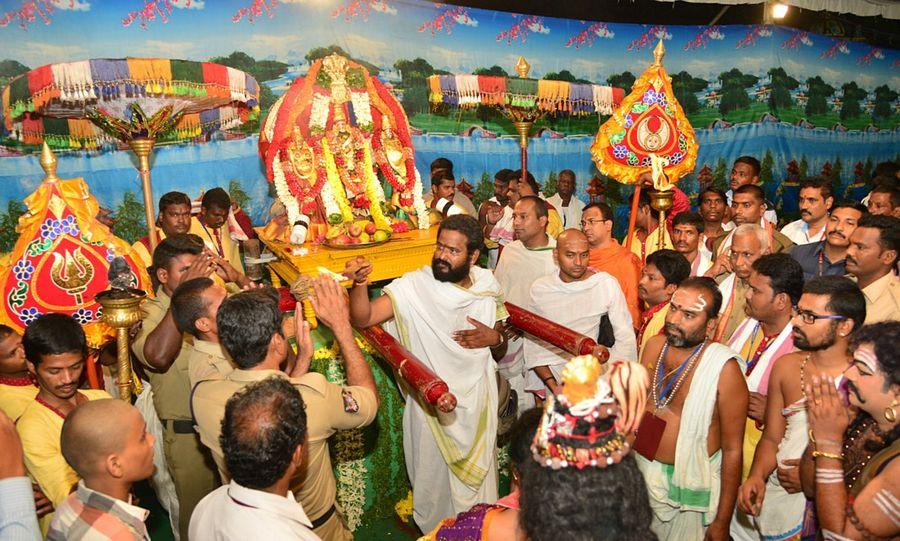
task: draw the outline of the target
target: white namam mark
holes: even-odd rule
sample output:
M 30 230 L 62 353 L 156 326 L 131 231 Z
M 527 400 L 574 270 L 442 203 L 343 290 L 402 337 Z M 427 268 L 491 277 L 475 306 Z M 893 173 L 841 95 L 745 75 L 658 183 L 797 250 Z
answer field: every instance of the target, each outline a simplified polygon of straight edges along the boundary
M 871 345 L 866 344 L 857 348 L 854 354 L 854 360 L 862 363 L 873 373 L 877 372 L 879 366 L 877 358 Z

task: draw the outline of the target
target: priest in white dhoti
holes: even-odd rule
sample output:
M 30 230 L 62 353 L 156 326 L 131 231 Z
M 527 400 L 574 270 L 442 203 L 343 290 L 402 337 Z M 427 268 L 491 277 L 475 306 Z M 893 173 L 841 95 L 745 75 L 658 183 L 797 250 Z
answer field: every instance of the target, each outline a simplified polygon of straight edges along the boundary
M 495 327 L 496 322 L 506 318 L 497 281 L 489 271 L 475 266 L 483 244 L 482 230 L 476 219 L 466 215 L 455 215 L 441 221 L 431 266 L 407 273 L 384 288 L 385 295 L 370 301 L 366 287 L 371 264 L 361 257 L 348 262 L 345 274 L 355 281 L 350 294 L 351 319 L 354 325 L 361 328 L 388 322 L 387 329 L 426 366 L 447 383 L 456 403 L 445 395 L 434 408 L 413 393 L 407 393 L 403 422 L 406 467 L 413 489 L 413 518 L 422 531 L 430 531 L 443 519 L 468 509 L 478 503 L 495 501 L 498 496 L 497 453 L 496 449 L 498 401 L 495 362 L 505 351 L 506 339 Z
M 517 239 L 505 247 L 502 251 L 494 274 L 501 288 L 503 297 L 506 301 L 526 309 L 530 302 L 532 286 L 537 279 L 556 273 L 557 268 L 553 253 L 556 243 L 555 239 L 547 233 L 548 215 L 548 207 L 543 200 L 535 196 L 524 196 L 517 201 L 513 210 L 513 227 Z M 525 392 L 525 368 L 523 348 L 523 338 L 513 338 L 509 343 L 506 354 L 499 364 L 499 372 L 509 383 L 511 389 L 517 393 L 519 412 L 534 406 L 534 399 Z
M 754 261 L 748 281 L 749 288 L 745 310 L 749 317 L 740 324 L 729 343 L 729 347 L 740 354 L 740 360 L 750 394 L 749 410 L 744 434 L 742 479 L 746 481 L 754 461 L 754 455 L 761 438 L 764 425 L 769 392 L 769 379 L 776 361 L 783 356 L 795 350 L 792 335 L 793 326 L 791 322 L 794 308 L 802 295 L 804 279 L 802 266 L 787 254 L 768 254 Z M 766 536 L 791 531 L 803 517 L 794 516 L 789 526 L 771 523 L 772 514 L 767 512 L 764 519 L 750 517 L 738 508 L 735 513 L 731 526 L 731 537 L 737 541 L 758 540 L 765 530 Z M 768 511 L 782 499 L 791 499 L 785 490 L 777 482 L 769 489 L 775 494 L 771 499 L 767 499 Z
M 609 349 L 609 359 L 629 361 L 637 359 L 636 343 L 632 319 L 623 293 L 616 279 L 604 272 L 594 271 L 588 268 L 590 247 L 586 235 L 578 229 L 567 229 L 557 239 L 557 247 L 552 251 L 560 271 L 535 280 L 531 288 L 530 301 L 526 308 L 532 312 L 570 329 L 595 339 L 598 335 L 602 316 L 607 315 L 612 326 L 615 342 Z M 548 390 L 555 394 L 565 365 L 572 356 L 548 343 L 530 335 L 525 335 L 523 352 L 526 370 L 526 390 L 543 398 Z
M 682 282 L 671 299 L 664 335 L 651 337 L 642 353 L 641 363 L 649 369 L 652 382 L 648 404 L 633 444 L 638 465 L 646 483 L 653 516 L 651 528 L 661 541 L 727 539 L 740 480 L 741 456 L 744 422 L 747 412 L 748 392 L 734 351 L 724 345 L 710 342 L 708 338 L 715 326 L 721 298 L 714 282 L 710 278 L 692 277 Z

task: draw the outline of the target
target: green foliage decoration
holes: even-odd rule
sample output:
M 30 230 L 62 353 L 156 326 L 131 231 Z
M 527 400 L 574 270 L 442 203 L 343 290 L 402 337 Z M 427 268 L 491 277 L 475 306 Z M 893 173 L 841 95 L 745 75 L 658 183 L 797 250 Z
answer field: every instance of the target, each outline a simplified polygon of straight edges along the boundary
M 147 234 L 147 228 L 143 204 L 139 203 L 135 195 L 132 191 L 126 191 L 123 195 L 122 201 L 116 209 L 116 221 L 112 228 L 115 235 L 132 244 L 142 237 Z
M 20 201 L 10 199 L 7 204 L 7 208 L 5 213 L 0 213 L 0 253 L 6 253 L 12 250 L 18 238 L 18 234 L 16 230 L 19 218 L 27 210 L 24 204 Z

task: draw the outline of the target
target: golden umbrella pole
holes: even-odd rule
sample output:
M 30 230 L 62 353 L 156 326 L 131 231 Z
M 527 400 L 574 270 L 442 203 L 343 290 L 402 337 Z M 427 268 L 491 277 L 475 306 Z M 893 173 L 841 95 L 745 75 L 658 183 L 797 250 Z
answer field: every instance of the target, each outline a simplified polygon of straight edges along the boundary
M 150 253 L 154 252 L 157 245 L 157 236 L 155 224 L 154 203 L 152 191 L 150 167 L 149 158 L 155 144 L 155 140 L 151 138 L 140 138 L 127 141 L 129 145 L 139 159 L 139 170 L 142 182 L 142 188 L 146 219 L 151 248 Z
M 101 320 L 108 325 L 116 329 L 117 337 L 117 365 L 118 369 L 117 384 L 119 391 L 119 398 L 127 402 L 131 401 L 133 375 L 130 356 L 129 337 L 129 328 L 141 321 L 142 317 L 140 306 L 146 297 L 145 292 L 134 289 L 111 289 L 98 294 L 95 299 L 103 308 Z
M 651 207 L 659 212 L 659 220 L 658 229 L 660 232 L 658 236 L 658 250 L 662 250 L 665 244 L 666 224 L 666 211 L 672 207 L 674 198 L 674 190 L 650 190 L 649 192 Z
M 528 169 L 528 144 L 530 132 L 535 122 L 546 113 L 536 108 L 530 109 L 522 109 L 509 106 L 503 109 L 505 116 L 511 120 L 519 136 L 520 156 L 521 160 L 522 180 L 527 179 Z M 516 72 L 520 78 L 527 78 L 529 72 L 531 67 L 524 57 L 520 56 L 515 67 Z

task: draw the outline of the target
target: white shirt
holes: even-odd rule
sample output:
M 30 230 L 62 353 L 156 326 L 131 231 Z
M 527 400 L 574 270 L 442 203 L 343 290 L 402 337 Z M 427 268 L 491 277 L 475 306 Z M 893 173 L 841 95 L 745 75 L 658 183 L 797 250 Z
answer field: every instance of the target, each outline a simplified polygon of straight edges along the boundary
M 560 217 L 564 229 L 575 228 L 580 228 L 580 223 L 583 209 L 585 205 L 583 202 L 573 195 L 570 199 L 569 206 L 563 206 L 563 201 L 558 192 L 546 200 L 555 207 Z
M 299 503 L 290 492 L 283 496 L 243 487 L 233 480 L 228 484 L 220 487 L 203 498 L 195 508 L 190 520 L 189 533 L 190 540 L 207 541 L 243 541 L 254 539 L 269 541 L 293 540 L 308 541 L 321 540 L 312 530 L 312 524 Z
M 804 220 L 800 219 L 786 225 L 782 228 L 781 233 L 790 239 L 794 244 L 799 245 L 822 241 L 826 227 L 823 225 L 817 233 L 811 236 L 809 234 L 809 226 Z

